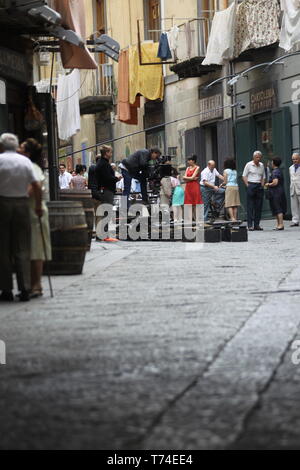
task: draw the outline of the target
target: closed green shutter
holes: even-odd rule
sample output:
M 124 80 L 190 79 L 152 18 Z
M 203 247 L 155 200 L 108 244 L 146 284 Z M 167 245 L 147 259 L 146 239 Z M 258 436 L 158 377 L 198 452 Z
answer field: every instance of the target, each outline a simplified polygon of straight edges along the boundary
M 272 112 L 273 145 L 273 150 L 274 156 L 277 156 L 282 159 L 282 168 L 284 176 L 285 182 L 285 190 L 288 202 L 288 211 L 289 215 L 291 211 L 290 209 L 289 168 L 291 164 L 292 144 L 291 115 L 289 107 L 284 107 L 279 109 Z
M 246 210 L 247 206 L 246 191 L 245 186 L 242 180 L 242 175 L 246 164 L 253 159 L 253 153 L 256 149 L 255 120 L 251 117 L 236 120 L 235 129 L 236 151 L 236 157 L 239 183 L 241 200 L 242 206 L 244 210 L 243 217 L 246 217 Z

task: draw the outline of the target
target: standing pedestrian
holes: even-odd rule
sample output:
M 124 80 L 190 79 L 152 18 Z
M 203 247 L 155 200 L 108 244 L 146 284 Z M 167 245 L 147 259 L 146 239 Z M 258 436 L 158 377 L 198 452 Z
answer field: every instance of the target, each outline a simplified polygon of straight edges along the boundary
M 29 191 L 30 199 L 31 242 L 31 298 L 37 298 L 43 295 L 42 283 L 43 265 L 45 261 L 50 261 L 52 256 L 51 249 L 51 244 L 49 223 L 48 210 L 46 203 L 45 184 L 45 176 L 42 169 L 42 147 L 35 139 L 29 138 L 19 146 L 19 152 L 30 159 L 32 163 L 35 176 L 42 192 L 42 206 L 43 214 L 41 218 L 38 217 L 35 211 L 35 202 L 32 190 Z M 41 230 L 41 224 L 42 226 L 42 233 Z
M 113 205 L 114 201 L 114 196 L 116 192 L 116 185 L 119 180 L 115 175 L 115 173 L 110 163 L 110 161 L 113 155 L 113 150 L 111 146 L 104 145 L 101 149 L 101 157 L 98 161 L 96 167 L 96 175 L 98 188 L 100 192 L 100 199 L 102 204 L 110 205 L 112 214 Z M 108 242 L 114 242 L 119 240 L 109 237 L 109 232 L 108 229 L 105 237 L 104 235 L 104 227 L 102 231 L 101 222 L 104 218 L 104 216 L 96 216 L 96 229 L 97 239 Z
M 184 190 L 181 185 L 180 176 L 176 169 L 174 170 L 172 179 L 171 180 L 172 187 L 174 188 L 172 199 L 172 206 L 174 217 L 174 222 L 181 222 L 183 219 L 183 213 L 184 199 L 185 195 Z
M 192 223 L 193 215 L 193 209 L 195 212 L 196 221 L 199 221 L 200 215 L 200 207 L 203 203 L 202 197 L 200 189 L 199 179 L 200 175 L 200 168 L 197 164 L 197 157 L 198 156 L 194 155 L 188 158 L 188 167 L 184 176 L 183 179 L 186 184 L 184 204 L 187 208 L 187 221 Z
M 224 201 L 224 189 L 216 185 L 216 179 L 219 178 L 223 183 L 224 178 L 217 170 L 215 161 L 212 160 L 208 162 L 208 166 L 202 171 L 201 176 L 201 190 L 204 203 L 204 222 L 209 222 L 209 213 L 210 205 L 213 195 L 215 200 L 216 205 L 220 206 Z
M 59 166 L 59 173 L 60 171 L 59 178 L 59 186 L 61 190 L 70 188 L 70 184 L 72 177 L 72 175 L 66 171 L 66 165 L 63 163 L 62 162 Z
M 160 206 L 165 210 L 169 211 L 172 193 L 171 172 L 172 168 L 171 165 L 164 164 L 166 165 L 161 165 L 161 169 L 160 172 L 162 177 L 161 181 L 160 196 Z
M 87 179 L 83 176 L 84 174 L 84 169 L 82 165 L 81 164 L 77 164 L 76 167 L 75 172 L 76 176 L 72 177 L 71 181 L 70 182 L 70 187 L 71 189 L 80 191 L 88 189 L 87 188 Z
M 247 208 L 248 230 L 252 231 L 255 230 L 261 231 L 263 230 L 260 226 L 262 211 L 264 194 L 265 174 L 265 167 L 261 161 L 262 157 L 262 153 L 259 151 L 255 151 L 253 155 L 253 160 L 246 164 L 243 174 L 243 180 L 247 188 Z
M 268 197 L 270 204 L 271 209 L 273 216 L 276 216 L 277 222 L 277 226 L 274 230 L 280 231 L 284 229 L 283 217 L 287 210 L 287 203 L 285 194 L 284 189 L 284 179 L 283 174 L 280 168 L 282 162 L 280 158 L 273 158 L 272 162 L 272 166 L 273 170 L 270 177 L 269 182 L 265 185 L 268 189 Z
M 236 163 L 234 159 L 227 159 L 224 163 L 224 185 L 226 186 L 225 197 L 225 207 L 227 210 L 231 221 L 236 222 L 238 215 L 238 208 L 240 205 L 240 199 L 238 183 L 237 178 Z
M 94 225 L 96 228 L 96 216 L 97 210 L 99 206 L 101 203 L 100 191 L 99 191 L 97 178 L 96 171 L 96 166 L 101 157 L 101 155 L 97 155 L 95 161 L 96 162 L 89 167 L 88 180 L 88 189 L 91 190 L 92 197 L 94 208 Z
M 291 182 L 290 189 L 291 203 L 292 215 L 292 222 L 291 227 L 298 227 L 300 222 L 300 153 L 295 153 L 292 157 L 293 165 L 289 168 L 290 176 L 290 184 Z
M 20 293 L 19 299 L 22 301 L 29 301 L 31 286 L 30 266 L 31 234 L 29 199 L 28 188 L 31 184 L 35 203 L 35 210 L 37 217 L 43 216 L 42 203 L 42 194 L 40 186 L 34 173 L 32 164 L 28 158 L 17 153 L 19 145 L 18 138 L 12 134 L 2 134 L 0 138 L 0 145 L 1 149 L 0 160 L 0 212 L 1 216 L 0 233 L 0 291 L 2 291 L 0 298 L 1 301 L 13 301 L 13 266 L 15 266 L 18 286 Z

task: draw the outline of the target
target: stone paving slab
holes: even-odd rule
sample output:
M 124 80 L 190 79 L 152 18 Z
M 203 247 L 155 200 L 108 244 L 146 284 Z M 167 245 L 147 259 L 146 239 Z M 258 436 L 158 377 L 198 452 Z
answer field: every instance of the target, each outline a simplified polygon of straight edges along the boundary
M 212 449 L 254 447 L 295 447 L 300 436 L 299 413 L 295 411 L 299 388 L 299 370 L 291 362 L 290 342 L 300 336 L 299 328 L 300 318 L 299 268 L 295 261 L 300 254 L 300 231 L 291 229 L 278 233 L 272 232 L 273 222 L 265 222 L 266 232 L 250 233 L 249 243 L 206 245 L 200 250 L 188 250 L 186 244 L 160 242 L 122 242 L 115 245 L 95 244 L 88 255 L 83 276 L 53 279 L 56 296 L 53 301 L 49 296 L 25 306 L 17 303 L 9 306 L 0 306 L 0 338 L 7 343 L 7 366 L 0 366 L 0 449 L 68 449 L 207 448 Z

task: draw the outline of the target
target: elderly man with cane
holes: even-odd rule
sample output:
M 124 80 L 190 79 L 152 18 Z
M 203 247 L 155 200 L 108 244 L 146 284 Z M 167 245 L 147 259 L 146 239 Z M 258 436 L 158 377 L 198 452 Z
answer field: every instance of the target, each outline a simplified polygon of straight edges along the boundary
M 35 200 L 35 210 L 38 217 L 42 217 L 42 194 L 41 189 L 35 177 L 32 164 L 28 158 L 17 153 L 19 144 L 18 139 L 14 134 L 3 134 L 0 138 L 0 162 L 0 211 L 1 215 L 0 234 L 0 244 L 1 248 L 0 253 L 0 292 L 1 290 L 0 301 L 13 301 L 13 267 L 15 266 L 18 286 L 20 293 L 19 300 L 25 302 L 30 300 L 31 281 L 30 268 L 31 233 L 28 188 L 31 184 Z

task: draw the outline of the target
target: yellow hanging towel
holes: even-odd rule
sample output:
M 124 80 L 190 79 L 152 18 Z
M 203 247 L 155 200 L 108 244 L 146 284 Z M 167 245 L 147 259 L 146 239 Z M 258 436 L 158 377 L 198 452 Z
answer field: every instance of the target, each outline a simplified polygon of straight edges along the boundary
M 157 62 L 159 65 L 151 65 L 141 66 L 139 62 L 139 56 L 138 47 L 136 46 L 131 47 L 129 51 L 129 66 L 130 88 L 130 103 L 134 104 L 137 94 L 140 94 L 150 100 L 154 100 L 158 99 L 163 100 L 164 96 L 164 89 L 163 68 L 161 63 L 161 59 L 157 57 L 159 44 L 157 43 L 150 43 L 146 42 L 141 44 L 142 52 L 142 62 Z

